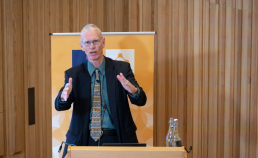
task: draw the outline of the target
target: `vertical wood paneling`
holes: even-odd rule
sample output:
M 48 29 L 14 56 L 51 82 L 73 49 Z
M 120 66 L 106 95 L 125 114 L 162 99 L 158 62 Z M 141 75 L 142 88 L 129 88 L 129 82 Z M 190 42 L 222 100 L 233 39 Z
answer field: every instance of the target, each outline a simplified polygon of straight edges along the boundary
M 172 72 L 173 67 L 172 66 L 172 62 L 166 62 L 166 67 L 168 71 L 168 72 L 165 77 L 168 83 L 165 83 L 168 85 L 166 90 L 167 92 L 165 97 L 167 98 L 171 96 L 172 96 L 172 84 L 173 82 L 172 77 L 173 70 Z M 167 59 L 172 60 L 173 50 L 172 52 L 173 46 L 172 40 L 173 36 L 173 28 L 172 19 L 171 19 L 168 22 L 168 34 L 171 35 L 167 37 L 168 43 L 167 52 L 169 53 L 166 53 L 166 58 L 169 58 Z M 170 114 L 173 113 L 172 108 L 172 100 L 170 99 L 169 98 L 167 102 L 168 106 L 166 108 L 167 113 L 166 114 L 165 119 L 168 120 L 169 120 L 170 117 L 176 117 Z M 167 6 L 168 14 L 171 15 L 172 15 L 173 11 L 173 1 L 169 1 L 167 2 Z M 169 129 L 169 125 L 167 123 L 167 125 L 165 129 Z M 171 18 L 172 18 L 172 16 L 170 16 Z
M 235 50 L 234 69 L 234 130 L 233 149 L 233 157 L 235 158 L 239 158 L 240 156 L 240 125 L 241 117 L 240 119 L 241 109 L 241 67 L 242 47 L 242 43 L 241 39 L 242 39 L 241 27 L 242 21 L 241 22 L 242 16 L 240 10 L 236 9 L 235 15 L 236 13 L 235 20 Z
M 27 80 L 28 78 L 28 69 L 26 68 L 27 66 L 28 58 L 24 58 L 24 84 L 25 106 L 25 136 L 26 140 L 25 147 L 26 148 L 25 155 L 26 157 L 30 157 L 30 153 L 34 153 L 35 149 L 30 148 L 30 146 L 29 144 L 31 140 L 29 132 L 30 131 L 29 128 L 28 123 L 29 125 L 28 116 L 29 116 L 28 111 L 28 88 L 27 90 L 28 84 Z M 23 26 L 24 38 L 24 43 L 29 43 L 29 35 L 28 30 L 29 20 L 29 2 L 28 0 L 24 0 L 23 3 L 23 8 L 27 8 L 28 9 L 23 9 Z M 29 51 L 29 45 L 25 44 L 24 45 L 24 56 L 26 56 L 26 52 Z M 28 151 L 30 150 L 31 152 Z M 34 154 L 33 156 L 35 156 Z
M 173 9 L 171 22 L 172 26 L 172 36 L 171 34 L 172 39 L 171 38 L 172 44 L 171 60 L 172 66 L 171 80 L 172 84 L 171 91 L 172 96 L 170 100 L 172 105 L 170 105 L 171 107 L 172 113 L 171 111 L 173 117 L 176 118 L 178 118 L 178 112 L 177 114 L 178 108 L 178 94 L 177 96 L 178 88 L 178 62 L 179 44 L 179 40 L 173 40 L 174 39 L 178 39 L 179 37 L 179 0 L 175 0 L 173 1 L 172 2 L 171 0 Z
M 157 99 L 156 106 L 159 108 L 156 108 L 157 112 L 157 117 L 160 121 L 160 123 L 156 125 L 157 132 L 157 137 L 160 138 L 164 138 L 164 139 L 157 139 L 156 144 L 164 146 L 165 142 L 164 142 L 165 138 L 165 137 L 164 137 L 167 131 L 165 128 L 168 121 L 165 118 L 166 111 L 165 106 L 161 106 L 161 105 L 165 105 L 165 92 L 166 86 L 164 80 L 166 66 L 165 68 L 166 57 L 165 59 L 165 53 L 158 53 L 156 57 L 157 67 L 159 67 L 159 71 L 157 72 L 156 85 L 157 87 L 161 87 L 162 88 L 158 89 L 156 95 L 157 95 Z M 166 0 L 159 0 L 161 1 L 157 1 L 157 13 L 158 11 L 157 18 L 157 22 L 156 20 L 157 26 L 157 41 L 156 45 L 161 49 L 157 50 L 160 52 L 165 52 L 166 50 L 166 43 L 162 40 L 165 35 L 166 37 L 166 33 L 165 26 L 167 25 L 166 16 Z
M 248 11 L 243 11 L 242 14 L 242 43 L 241 74 L 241 106 L 240 111 L 241 109 L 240 136 L 240 157 L 243 158 L 249 157 L 249 150 L 248 152 L 249 146 L 249 117 L 250 97 L 250 84 L 251 86 L 250 80 L 251 76 L 250 69 L 251 58 L 250 60 L 251 54 L 251 25 L 251 13 Z
M 101 31 L 103 28 L 103 0 L 96 0 L 94 1 L 89 1 L 89 6 L 87 6 L 87 9 L 89 9 L 89 23 L 92 23 L 98 26 L 100 29 Z
M 64 23 L 66 23 L 65 17 L 63 16 L 68 16 L 63 12 L 67 12 L 66 11 L 65 9 L 64 11 L 65 5 L 64 3 L 67 1 L 60 0 L 56 0 L 55 2 L 54 0 L 54 10 L 51 9 L 52 12 L 53 10 L 53 14 L 56 14 L 53 19 L 54 24 L 55 22 L 56 27 L 55 27 L 58 32 L 65 32 L 64 29 Z
M 225 117 L 224 119 L 225 108 L 224 110 L 225 104 L 225 59 L 225 15 L 226 17 L 225 10 L 225 5 L 219 5 L 219 31 L 218 33 L 219 43 L 218 47 L 219 51 L 218 62 L 219 66 L 218 67 L 218 127 L 217 136 L 218 140 L 217 145 L 217 157 L 222 158 L 223 158 L 224 154 L 224 123 Z
M 235 1 L 236 5 L 236 9 L 240 9 L 239 10 L 243 9 L 243 0 L 235 0 L 236 2 Z M 245 1 L 246 0 L 244 0 L 244 1 Z
M 187 124 L 187 116 L 185 115 L 180 115 L 186 111 L 187 95 L 187 83 L 186 76 L 187 74 L 186 69 L 187 41 L 187 19 L 188 21 L 187 14 L 187 1 L 179 1 L 179 39 L 178 37 L 179 43 L 178 62 L 178 111 L 177 110 L 178 114 L 179 125 L 179 129 L 181 132 L 180 134 L 182 141 L 183 144 L 187 144 L 186 138 Z
M 187 108 L 186 112 L 187 115 L 186 140 L 184 145 L 189 149 L 189 147 L 193 145 L 193 108 L 194 84 L 194 79 L 193 81 L 194 75 L 194 1 L 190 0 L 188 0 L 187 3 L 188 3 L 187 6 L 188 13 L 187 14 L 187 35 L 189 36 L 185 37 L 188 39 L 187 46 L 186 60 L 187 64 L 187 73 L 186 77 L 187 83 L 187 91 L 186 89 L 187 97 Z M 191 154 L 188 154 L 188 158 L 192 158 L 193 156 L 192 152 Z
M 4 24 L 2 21 L 0 24 L 0 63 L 1 61 L 0 68 L 0 157 L 3 156 L 4 156 L 5 146 L 4 132 L 5 128 L 4 123 L 4 84 L 4 58 L 3 54 L 4 50 Z M 4 11 L 3 13 L 4 7 L 4 1 L 0 1 L 0 17 L 4 22 Z
M 39 62 L 37 57 L 40 43 L 38 43 L 38 38 L 42 37 L 37 35 L 39 26 L 38 23 L 42 20 L 38 21 L 38 14 L 39 16 L 38 5 L 38 1 L 28 0 L 24 0 L 24 12 L 24 43 L 31 43 L 24 47 L 24 63 L 25 87 L 24 91 L 25 95 L 25 103 L 26 107 L 25 112 L 26 119 L 25 117 L 26 139 L 26 157 L 40 157 L 39 154 L 43 152 L 39 150 L 41 146 L 39 143 L 42 141 L 38 134 L 39 134 L 39 122 L 39 118 L 38 95 L 38 84 L 39 74 L 37 74 L 38 67 L 37 63 Z M 32 88 L 30 87 L 35 87 L 35 124 L 29 126 L 28 119 L 28 88 Z M 59 29 L 56 20 L 54 24 L 56 30 Z M 57 5 L 53 4 L 53 8 Z
M 115 10 L 114 17 L 115 15 L 114 22 L 115 20 L 114 28 L 115 26 L 115 31 L 121 32 L 125 31 L 125 32 L 129 31 L 129 25 L 128 27 L 129 19 L 129 1 L 127 0 L 122 1 L 118 0 L 114 0 Z
M 89 23 L 90 23 L 89 18 L 91 14 L 90 13 L 90 8 L 89 10 L 90 4 L 90 0 L 79 0 L 79 33 L 85 25 Z
M 42 102 L 44 96 L 43 92 L 43 78 L 44 72 L 43 67 L 44 57 L 42 49 L 43 49 L 43 44 L 44 43 L 40 42 L 43 36 L 44 31 L 42 26 L 44 26 L 43 20 L 39 21 L 38 22 L 38 26 L 36 30 L 37 38 L 36 37 L 37 41 L 38 45 L 37 44 L 38 60 L 38 70 L 35 71 L 40 71 L 43 73 L 38 74 L 38 80 L 39 84 L 37 86 L 38 91 L 36 91 L 38 95 L 38 103 L 35 104 L 38 105 L 38 109 L 36 107 L 36 111 L 37 109 L 38 111 L 38 115 L 35 116 L 39 118 L 35 119 L 39 121 L 36 122 L 36 136 L 38 145 L 36 150 L 38 150 L 37 155 L 38 158 L 43 157 L 43 115 L 43 110 L 44 109 L 40 108 L 44 106 L 43 101 Z M 38 1 L 37 6 L 39 12 L 38 13 L 38 18 L 43 19 L 44 19 L 43 12 L 44 8 L 43 4 L 44 5 L 43 1 Z M 69 26 L 68 24 L 67 29 Z M 40 37 L 41 39 L 38 38 Z
M 39 57 L 39 52 L 35 53 L 35 50 L 39 51 L 38 50 L 38 40 L 39 36 L 37 31 L 39 26 L 40 21 L 37 20 L 37 16 L 40 14 L 38 6 L 39 1 L 31 0 L 29 0 L 29 16 L 32 18 L 28 19 L 29 21 L 29 27 L 32 31 L 29 33 L 28 37 L 29 41 L 32 45 L 31 44 L 27 53 L 26 51 L 26 57 L 27 55 L 29 60 L 25 68 L 26 69 L 28 69 L 28 79 L 27 77 L 28 86 L 27 88 L 35 87 L 35 124 L 33 125 L 29 125 L 28 130 L 29 128 L 29 141 L 26 143 L 29 143 L 30 150 L 28 151 L 30 157 L 40 157 L 41 153 L 40 152 L 41 146 L 40 142 L 41 142 L 40 134 L 41 136 L 40 125 L 40 119 L 39 96 L 39 76 L 37 73 L 39 69 L 39 60 L 38 55 Z M 59 3 L 59 15 L 62 15 L 63 11 L 63 4 L 60 0 Z M 59 29 L 60 29 L 62 33 L 64 30 L 62 23 L 61 22 L 63 22 L 62 18 L 58 17 L 60 18 L 58 20 L 61 24 L 58 28 Z
M 50 12 L 49 16 L 50 18 L 51 28 L 50 33 L 55 32 L 57 32 L 56 23 L 56 19 L 58 19 L 57 16 L 57 11 L 56 13 L 53 11 L 58 10 L 56 7 L 56 2 L 58 1 L 50 1 Z M 24 6 L 24 7 L 26 6 L 27 9 L 27 5 Z M 26 20 L 25 18 L 24 21 Z
M 60 16 L 58 20 L 59 21 L 58 25 L 59 25 L 60 32 L 69 32 L 69 14 L 68 10 L 69 11 L 68 7 L 69 1 L 67 0 L 59 0 L 59 16 Z
M 51 75 L 49 75 L 49 72 L 51 72 L 51 64 L 50 66 L 51 60 L 50 39 L 49 35 L 48 34 L 51 28 L 50 27 L 50 16 L 49 18 L 50 12 L 50 0 L 45 0 L 44 3 L 43 18 L 44 20 L 42 26 L 44 26 L 42 31 L 43 43 L 42 51 L 43 57 L 44 63 L 43 61 L 42 71 L 43 75 L 42 86 L 43 89 L 41 93 L 42 93 L 42 99 L 43 123 L 42 127 L 43 139 L 42 145 L 43 147 L 43 157 L 51 157 L 52 155 L 52 107 L 46 105 L 51 105 L 52 103 L 51 93 L 49 93 L 51 90 Z M 73 18 L 74 23 L 73 24 L 73 28 L 74 30 L 78 28 L 79 22 L 78 23 L 79 16 L 78 14 L 79 12 L 77 8 L 73 9 L 73 13 L 76 12 L 76 14 L 73 14 Z M 78 1 L 73 1 L 74 3 L 78 4 Z M 77 21 L 77 23 L 74 22 Z
M 216 2 L 219 0 L 206 0 L 206 1 L 211 3 L 216 4 Z
M 4 53 L 4 30 L 3 32 L 4 28 L 4 24 L 2 21 L 0 24 L 0 53 L 1 51 L 0 56 L 0 62 L 1 60 L 0 69 L 0 113 L 3 113 L 4 109 L 4 99 L 3 101 L 4 97 L 4 89 L 3 91 L 4 85 L 3 86 L 4 80 L 4 55 L 3 57 Z M 4 22 L 4 1 L 0 1 L 0 17 Z
M 209 48 L 209 9 L 209 3 L 205 2 L 203 5 L 203 60 L 202 58 L 203 62 L 202 83 L 202 133 L 202 140 L 201 138 L 202 144 L 202 158 L 204 158 L 208 157 L 208 101 L 209 103 L 208 96 L 208 66 L 209 60 L 208 56 Z
M 5 144 L 4 133 L 4 129 L 5 131 L 4 124 L 4 113 L 0 113 L 0 158 L 2 155 L 3 157 L 5 153 L 5 149 L 4 142 Z
M 193 144 L 194 146 L 195 140 L 197 138 L 198 142 L 197 140 L 198 145 L 197 148 L 198 156 L 196 157 L 201 157 L 202 155 L 202 140 L 201 142 L 202 134 L 202 81 L 203 77 L 202 79 L 203 66 L 202 68 L 203 63 L 202 59 L 203 55 L 203 24 L 202 26 L 203 20 L 203 3 L 199 1 L 199 8 L 196 10 L 200 12 L 199 17 L 200 20 L 196 22 L 199 23 L 199 51 L 196 52 L 199 52 L 198 59 L 199 57 L 199 64 L 197 59 L 196 61 L 195 59 L 195 63 L 198 64 L 199 70 L 198 78 L 197 80 L 199 84 L 198 87 L 199 87 L 198 90 L 198 121 L 193 121 L 195 122 L 193 123 L 198 122 L 198 132 L 198 136 L 199 137 L 194 137 Z M 197 126 L 193 126 L 196 127 L 197 127 Z M 198 72 L 198 69 L 197 70 Z M 194 152 L 193 153 L 194 155 Z
M 60 32 L 64 32 L 64 25 L 63 27 L 64 24 L 63 23 L 67 21 L 63 20 L 66 18 L 61 15 L 63 15 L 65 11 L 64 10 L 64 6 L 63 8 L 65 1 L 66 0 L 62 1 L 64 0 L 55 0 L 58 2 L 58 6 L 56 6 L 59 12 L 60 17 L 56 20 L 58 28 L 59 31 L 60 29 Z
M 170 38 L 167 33 L 165 37 L 168 40 L 166 44 L 165 45 L 165 51 L 164 55 L 165 57 L 163 63 L 164 61 L 164 77 L 163 82 L 168 86 L 165 86 L 164 92 L 164 96 L 163 97 L 165 101 L 164 101 L 167 106 L 165 107 L 165 111 L 164 116 L 165 114 L 165 120 L 169 120 L 170 116 L 171 118 L 170 112 L 171 114 L 171 107 L 169 99 L 168 99 L 171 94 L 169 89 L 171 81 L 169 77 L 170 75 L 171 69 L 170 65 L 171 66 L 168 59 L 170 58 L 170 53 L 167 53 L 171 51 L 171 47 L 169 43 L 171 42 L 171 38 Z M 163 29 L 168 33 L 172 33 L 170 32 L 171 28 L 171 22 L 169 21 L 167 21 L 166 24 L 167 27 Z M 166 1 L 166 7 L 163 9 L 169 13 L 170 11 L 171 13 L 170 5 L 169 1 Z M 168 128 L 168 123 L 166 123 L 164 127 L 165 128 L 165 132 Z M 169 16 L 165 16 L 166 20 L 168 17 Z
M 43 53 L 44 42 L 42 42 L 42 38 L 44 37 L 44 28 L 42 27 L 46 27 L 44 24 L 44 20 L 40 20 L 42 21 L 38 21 L 38 26 L 36 30 L 37 37 L 36 37 L 38 45 L 37 44 L 37 49 L 38 57 L 37 55 L 38 61 L 38 70 L 35 70 L 43 73 L 38 74 L 38 83 L 37 87 L 38 91 L 38 103 L 35 104 L 38 105 L 38 115 L 36 115 L 36 117 L 38 116 L 36 124 L 36 136 L 38 145 L 36 150 L 38 150 L 37 155 L 37 157 L 42 158 L 44 154 L 43 152 L 44 138 L 43 128 L 44 122 L 43 117 L 44 119 L 44 112 L 43 108 L 45 104 L 44 105 L 44 101 L 43 101 L 45 97 L 44 92 L 44 61 L 44 51 Z M 38 19 L 44 19 L 44 1 L 38 1 L 37 5 L 34 7 L 37 7 L 39 12 L 38 13 Z M 68 22 L 64 28 L 64 31 L 68 32 L 69 30 L 69 24 Z M 63 20 L 69 21 L 69 15 L 68 15 L 63 14 L 68 18 Z M 65 10 L 70 10 L 67 8 L 65 8 Z
M 228 0 L 217 0 L 219 1 L 218 4 L 224 6 L 225 8 L 226 4 L 226 1 Z
M 129 10 L 129 2 L 131 1 L 127 0 L 124 0 L 123 3 L 123 9 L 121 13 L 119 13 L 123 15 L 122 18 L 123 18 L 121 22 L 122 22 L 123 27 L 123 31 L 126 32 L 130 31 L 129 30 L 129 13 L 130 15 Z M 116 1 L 117 3 L 117 0 Z
M 153 134 L 155 130 L 156 131 L 157 131 L 158 127 L 154 120 L 157 120 L 159 117 L 157 112 L 154 112 L 153 115 Z M 158 132 L 156 132 L 153 137 L 153 145 L 156 146 L 154 145 L 158 146 Z M 157 57 L 157 53 L 154 53 L 154 72 L 157 72 L 157 60 L 158 62 Z M 153 108 L 154 110 L 152 111 L 156 111 L 157 107 L 158 108 L 157 104 L 158 102 L 156 97 L 154 97 L 153 100 Z M 158 26 L 157 24 L 158 18 L 157 14 L 154 14 L 154 28 L 157 28 Z M 157 50 L 157 46 L 156 48 L 157 42 L 157 34 L 153 37 L 155 37 L 154 44 L 154 52 L 158 51 Z M 154 74 L 154 89 L 155 89 L 156 86 L 157 88 L 157 75 Z M 157 1 L 154 1 L 154 12 L 157 12 Z M 157 90 L 154 90 L 154 91 L 153 94 L 155 96 L 157 96 Z
M 24 58 L 24 96 L 25 96 L 24 100 L 25 100 L 24 102 L 26 106 L 25 107 L 25 139 L 26 137 L 25 146 L 25 156 L 28 157 L 29 157 L 29 150 L 31 150 L 32 149 L 28 147 L 30 147 L 28 141 L 30 141 L 29 134 L 29 128 L 28 123 L 29 125 L 28 116 L 28 93 L 27 86 L 28 88 L 27 76 L 28 72 L 26 68 L 28 60 L 28 58 Z M 29 24 L 28 25 L 29 10 L 27 9 L 23 9 L 23 29 L 24 35 L 23 37 L 24 43 L 28 43 L 28 28 L 27 28 Z M 23 8 L 28 8 L 29 2 L 28 0 L 24 0 L 23 3 Z M 26 56 L 26 53 L 29 49 L 29 45 L 25 44 L 24 45 L 24 56 Z M 31 152 L 33 152 L 32 150 Z
M 115 31 L 120 32 L 124 31 L 128 31 L 128 28 L 125 26 L 123 25 L 128 24 L 129 17 L 128 12 L 128 0 L 120 1 L 122 0 L 114 0 L 115 6 Z
M 80 31 L 79 22 L 79 8 L 78 10 L 79 6 L 79 0 L 69 0 L 69 12 L 73 14 L 71 15 L 70 13 L 69 17 L 69 21 L 72 21 L 69 24 L 69 30 L 73 32 L 78 32 Z M 45 13 L 47 13 L 50 11 L 46 12 L 46 11 L 44 12 L 48 18 L 50 17 Z M 49 1 L 48 0 L 46 4 L 45 2 L 45 4 L 49 5 Z
M 4 87 L 5 93 L 5 99 L 6 109 L 6 120 L 8 125 L 6 129 L 8 145 L 8 155 L 13 155 L 18 152 L 22 152 L 24 148 L 24 106 L 23 83 L 23 46 L 22 39 L 23 35 L 22 28 L 22 7 L 21 9 L 22 2 L 20 1 L 13 4 L 11 0 L 5 3 L 5 11 L 4 16 L 6 17 L 7 21 L 4 29 L 5 33 L 4 37 L 6 42 L 5 44 L 6 48 L 4 51 L 5 66 L 5 89 Z
M 10 82 L 13 83 L 13 56 L 12 38 L 7 38 L 7 34 L 12 34 L 12 21 L 9 21 L 9 22 L 5 24 L 4 29 L 5 34 L 4 35 L 5 43 L 4 43 L 6 47 L 5 46 L 4 52 L 10 52 L 8 53 L 4 53 L 4 59 L 5 63 L 4 68 L 5 68 L 4 72 L 9 72 L 9 73 L 4 75 L 5 84 L 4 91 L 5 89 L 4 95 L 5 93 L 4 99 L 5 97 L 5 102 L 9 104 L 9 107 L 6 107 L 6 117 L 9 125 L 10 126 L 6 127 L 6 136 L 8 143 L 8 148 L 7 154 L 9 155 L 13 155 L 15 152 L 15 130 L 14 125 L 15 121 L 9 113 L 10 113 L 14 110 L 15 112 L 15 109 L 11 108 L 9 111 L 10 107 L 14 107 L 12 98 L 13 90 L 13 84 L 10 84 Z M 12 19 L 12 14 L 11 1 L 8 2 L 10 3 L 6 2 L 4 7 L 6 8 L 4 15 L 6 18 L 7 19 Z
M 193 76 L 194 74 L 193 81 L 194 79 L 193 104 L 193 142 L 192 146 L 195 148 L 197 149 L 192 152 L 193 157 L 197 157 L 201 158 L 201 137 L 202 137 L 201 132 L 201 92 L 202 86 L 201 88 L 202 81 L 201 83 L 202 75 L 202 26 L 202 22 L 201 24 L 202 18 L 202 2 L 198 0 L 199 1 L 194 1 L 194 14 L 193 12 L 194 18 L 194 41 L 193 39 L 194 45 L 194 71 Z
M 252 11 L 255 13 L 257 13 L 258 11 L 258 1 L 257 0 L 253 0 L 252 5 Z M 256 14 L 254 15 L 257 16 Z M 254 19 L 253 18 L 253 20 L 254 20 Z
M 246 11 L 252 11 L 252 5 L 253 1 L 257 1 L 255 0 L 243 0 L 243 10 Z
M 208 119 L 208 156 L 209 158 L 213 158 L 217 157 L 217 139 L 218 125 L 217 127 L 218 121 L 217 113 L 218 107 L 218 88 L 217 90 L 218 84 L 218 5 L 210 3 L 210 15 L 209 32 L 210 36 L 209 45 L 209 66 L 208 70 L 209 78 L 209 85 L 208 95 L 209 99 L 208 114 L 209 114 Z
M 226 0 L 226 7 L 232 8 L 236 8 L 236 0 Z
M 257 146 L 257 137 L 258 132 L 257 127 L 257 102 L 258 86 L 257 82 L 258 78 L 257 74 L 258 74 L 257 70 L 258 62 L 258 17 L 258 13 L 253 13 L 252 16 L 252 37 L 251 44 L 252 42 L 251 65 L 251 92 L 250 97 L 251 95 L 250 106 L 250 145 L 249 156 L 250 158 L 254 158 L 258 156 L 257 154 L 256 156 Z
M 129 31 L 134 32 L 138 31 L 139 29 L 139 4 L 138 0 L 130 0 L 129 3 Z
M 234 104 L 233 99 L 234 91 L 233 87 L 234 73 L 234 30 L 235 18 L 234 14 L 236 10 L 228 7 L 226 9 L 226 19 L 225 48 L 225 77 L 225 105 L 224 110 L 225 108 L 224 125 L 224 157 L 227 158 L 232 158 L 233 146 L 232 148 L 233 134 L 233 124 L 234 120 L 233 116 Z
M 142 27 L 140 31 L 155 31 L 154 28 L 154 16 L 153 18 L 154 10 L 154 0 L 142 0 L 142 19 L 139 20 L 142 21 Z
M 115 30 L 115 1 L 113 0 L 105 1 L 105 0 L 103 1 L 104 17 L 103 22 L 104 26 L 102 27 L 104 27 L 102 31 L 105 32 L 109 31 L 110 32 L 114 32 Z
M 138 13 L 139 11 L 138 16 L 138 21 L 139 25 L 138 23 L 139 28 L 138 26 L 138 31 L 142 31 L 143 23 L 143 0 L 138 0 L 138 6 L 139 10 Z

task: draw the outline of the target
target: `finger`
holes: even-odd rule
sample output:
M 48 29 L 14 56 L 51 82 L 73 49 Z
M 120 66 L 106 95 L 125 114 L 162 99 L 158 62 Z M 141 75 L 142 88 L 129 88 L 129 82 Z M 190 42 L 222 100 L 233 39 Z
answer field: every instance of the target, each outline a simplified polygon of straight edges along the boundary
M 129 82 L 124 76 L 121 72 L 120 74 L 121 80 L 124 84 L 128 84 Z
M 65 101 L 67 101 L 67 95 L 65 95 L 63 99 Z
M 67 91 L 71 88 L 69 88 L 69 83 L 67 83 L 64 88 L 63 91 Z
M 126 82 L 127 80 L 123 75 L 122 73 L 121 73 L 117 76 L 119 76 L 119 81 L 123 84 L 128 82 Z
M 120 75 L 117 75 L 117 79 L 121 82 L 121 80 L 122 80 Z
M 69 85 L 72 85 L 72 78 L 69 78 Z
M 70 84 L 68 82 L 66 85 L 65 83 L 65 89 L 67 86 L 68 88 Z
M 67 94 L 62 93 L 61 96 L 61 101 L 67 101 Z
M 66 87 L 62 90 L 64 91 L 68 91 L 69 89 L 69 87 Z
M 122 80 L 126 80 L 123 74 L 121 72 L 120 75 Z
M 122 74 L 118 75 L 117 76 L 118 81 L 119 80 L 122 85 L 127 84 L 129 82 L 122 76 L 120 75 Z

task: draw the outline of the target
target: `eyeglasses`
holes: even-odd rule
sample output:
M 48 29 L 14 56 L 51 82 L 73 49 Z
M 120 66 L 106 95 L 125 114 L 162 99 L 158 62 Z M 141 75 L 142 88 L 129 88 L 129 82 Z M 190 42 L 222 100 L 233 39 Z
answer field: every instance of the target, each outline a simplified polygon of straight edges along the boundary
M 94 40 L 92 41 L 86 41 L 82 43 L 85 47 L 89 47 L 91 44 L 92 42 L 94 45 L 98 45 L 100 42 L 100 40 Z

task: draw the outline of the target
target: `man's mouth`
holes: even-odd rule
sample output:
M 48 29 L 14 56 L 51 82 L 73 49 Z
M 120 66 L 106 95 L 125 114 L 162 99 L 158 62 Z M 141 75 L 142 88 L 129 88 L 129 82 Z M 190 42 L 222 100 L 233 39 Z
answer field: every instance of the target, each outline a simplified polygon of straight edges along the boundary
M 90 52 L 90 54 L 93 54 L 98 53 L 96 51 L 94 52 Z

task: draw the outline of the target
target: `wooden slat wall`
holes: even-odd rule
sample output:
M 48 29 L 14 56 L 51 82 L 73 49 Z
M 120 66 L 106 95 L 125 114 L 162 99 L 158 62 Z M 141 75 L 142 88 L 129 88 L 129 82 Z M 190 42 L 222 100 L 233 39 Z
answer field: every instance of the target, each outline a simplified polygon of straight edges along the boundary
M 240 110 L 241 112 L 240 119 L 241 117 L 240 126 L 240 157 L 249 157 L 250 139 L 249 140 L 250 136 L 249 126 L 250 122 L 249 120 L 250 106 L 250 96 L 251 84 L 250 80 L 251 76 L 250 69 L 251 71 L 251 64 L 250 66 L 251 60 L 251 43 L 252 45 L 251 38 L 251 26 L 252 28 L 251 21 L 252 20 L 251 15 L 252 15 L 250 11 L 244 10 L 242 13 L 242 39 L 241 44 L 242 42 L 241 72 L 241 106 Z M 247 2 L 243 3 L 244 4 Z
M 233 125 L 234 119 L 233 115 L 234 113 L 233 109 L 234 105 L 233 99 L 234 101 L 233 93 L 234 95 L 233 83 L 232 81 L 234 77 L 234 68 L 233 70 L 234 64 L 234 31 L 235 13 L 235 9 L 234 9 L 227 7 L 226 10 L 226 15 L 225 46 L 225 61 L 227 61 L 225 64 L 225 87 L 224 91 L 225 95 L 224 112 L 225 112 L 224 119 L 224 150 L 228 152 L 224 152 L 224 157 L 232 158 L 233 146 L 233 134 L 232 136 L 234 126 Z
M 202 58 L 201 60 L 203 64 L 202 65 L 202 74 L 201 97 L 202 101 L 201 105 L 201 113 L 200 113 L 202 117 L 200 121 L 202 125 L 202 129 L 201 134 L 202 132 L 202 137 L 198 139 L 202 141 L 202 153 L 201 157 L 208 157 L 208 82 L 208 57 L 209 57 L 207 52 L 209 52 L 208 44 L 209 40 L 209 15 L 209 4 L 208 2 L 204 2 L 203 5 L 203 45 Z
M 160 33 L 159 34 L 156 38 L 156 44 L 155 44 L 157 47 L 159 52 L 166 52 L 166 42 L 163 42 L 162 37 L 166 36 L 167 31 L 165 26 L 167 25 L 166 8 L 166 0 L 162 0 L 157 3 L 156 1 L 156 11 L 158 14 L 156 15 L 157 17 L 155 25 L 156 25 L 157 29 L 156 31 Z M 164 78 L 166 75 L 166 68 L 168 68 L 165 64 L 167 59 L 165 53 L 157 53 L 153 56 L 155 56 L 156 63 L 159 63 L 159 69 L 157 66 L 155 70 L 156 70 L 155 83 L 161 89 L 156 89 L 155 94 L 153 94 L 159 98 L 163 98 L 167 97 L 166 94 L 167 90 L 166 85 L 166 78 L 164 82 Z M 161 132 L 157 133 L 157 137 L 155 141 L 161 145 L 164 146 L 165 142 L 163 139 L 157 139 L 165 136 L 162 134 L 167 132 L 167 129 L 163 128 L 168 121 L 168 120 L 164 114 L 166 113 L 166 106 L 159 106 L 159 108 L 155 109 L 155 118 L 160 120 L 161 123 L 158 124 L 154 124 L 154 131 L 158 130 Z M 161 105 L 166 105 L 166 101 L 165 99 L 159 100 L 155 100 L 154 98 L 154 104 Z
M 3 60 L 4 42 L 4 25 L 1 21 L 0 26 L 0 60 L 1 61 L 0 68 L 0 157 L 3 156 L 4 156 L 5 145 L 4 132 L 5 127 L 4 124 L 4 88 L 3 82 L 4 84 L 4 64 Z M 0 1 L 0 19 L 3 19 L 4 21 L 4 14 L 3 10 L 4 6 L 4 1 Z
M 226 9 L 225 5 L 220 5 L 218 6 L 219 12 L 219 23 L 218 46 L 218 58 L 219 62 L 218 71 L 219 76 L 218 81 L 218 94 L 219 94 L 223 97 L 218 97 L 218 114 L 223 113 L 224 115 L 225 111 L 225 86 L 225 60 L 225 27 L 226 21 L 225 23 L 226 17 L 225 18 Z M 225 116 L 223 115 L 218 117 L 218 134 L 217 138 L 218 140 L 217 144 L 218 148 L 217 149 L 217 157 L 223 157 L 224 149 L 224 124 Z
M 257 80 L 258 68 L 257 70 L 258 62 L 258 17 L 258 13 L 256 12 L 254 13 L 253 11 L 252 16 L 252 34 L 251 59 L 251 92 L 250 110 L 250 149 L 249 151 L 250 155 L 248 156 L 253 157 L 257 157 L 258 153 L 258 147 L 257 142 L 258 134 L 257 136 L 258 131 L 257 114 L 258 116 L 257 105 L 257 99 L 258 87 Z
M 51 68 L 51 63 L 50 40 L 49 36 L 50 28 L 50 19 L 54 16 L 56 24 L 59 24 L 57 20 L 61 21 L 59 17 L 55 15 L 50 15 L 50 10 L 57 5 L 52 4 L 53 1 L 44 1 L 24 0 L 23 3 L 24 41 L 24 77 L 25 83 L 24 81 L 25 89 L 24 87 L 26 109 L 25 110 L 25 116 L 27 116 L 25 119 L 26 135 L 26 157 L 52 157 L 52 135 L 51 131 L 52 125 L 52 111 L 51 104 L 51 93 L 49 93 L 51 88 L 51 74 L 50 76 Z M 28 123 L 28 89 L 33 87 L 35 88 L 35 124 L 30 126 Z M 54 25 L 65 32 L 69 32 L 69 27 L 73 28 L 73 26 L 62 25 Z M 59 11 L 63 14 L 60 9 L 54 8 L 54 10 Z M 66 5 L 61 7 L 66 7 L 70 5 Z M 69 9 L 64 9 L 68 12 L 69 12 Z M 64 14 L 67 15 L 69 17 L 68 13 Z M 69 19 L 64 19 L 68 21 Z
M 5 155 L 12 157 L 20 157 L 24 156 L 25 135 L 24 116 L 25 118 L 24 107 L 24 95 L 23 91 L 24 87 L 23 64 L 24 64 L 23 55 L 23 34 L 22 7 L 22 1 L 15 2 L 11 1 L 3 1 L 3 12 L 5 22 L 3 23 L 2 27 L 3 36 L 1 36 L 3 40 L 3 50 L 1 64 L 3 64 L 2 74 L 4 83 L 3 84 L 3 91 L 2 91 L 4 95 L 3 99 L 4 103 L 4 111 L 3 116 L 6 117 L 0 120 L 5 120 L 4 132 L 2 134 L 4 133 L 5 141 L 4 139 L 5 144 L 4 151 Z
M 210 157 L 223 158 L 233 158 L 258 157 L 258 112 L 257 108 L 258 86 L 257 82 L 258 78 L 258 0 L 107 0 L 1 0 L 0 5 L 1 9 L 0 38 L 0 65 L 0 156 L 9 157 L 51 157 L 52 146 L 51 125 L 52 115 L 51 108 L 51 57 L 49 32 L 79 32 L 88 23 L 93 23 L 99 26 L 103 32 L 142 31 L 156 31 L 155 39 L 154 112 L 154 144 L 158 146 L 165 146 L 165 137 L 168 127 L 168 121 L 171 116 L 179 119 L 179 130 L 183 144 L 188 148 L 193 145 L 193 150 L 187 157 L 192 158 L 205 158 Z M 28 90 L 31 86 L 35 88 L 35 125 L 28 125 Z

